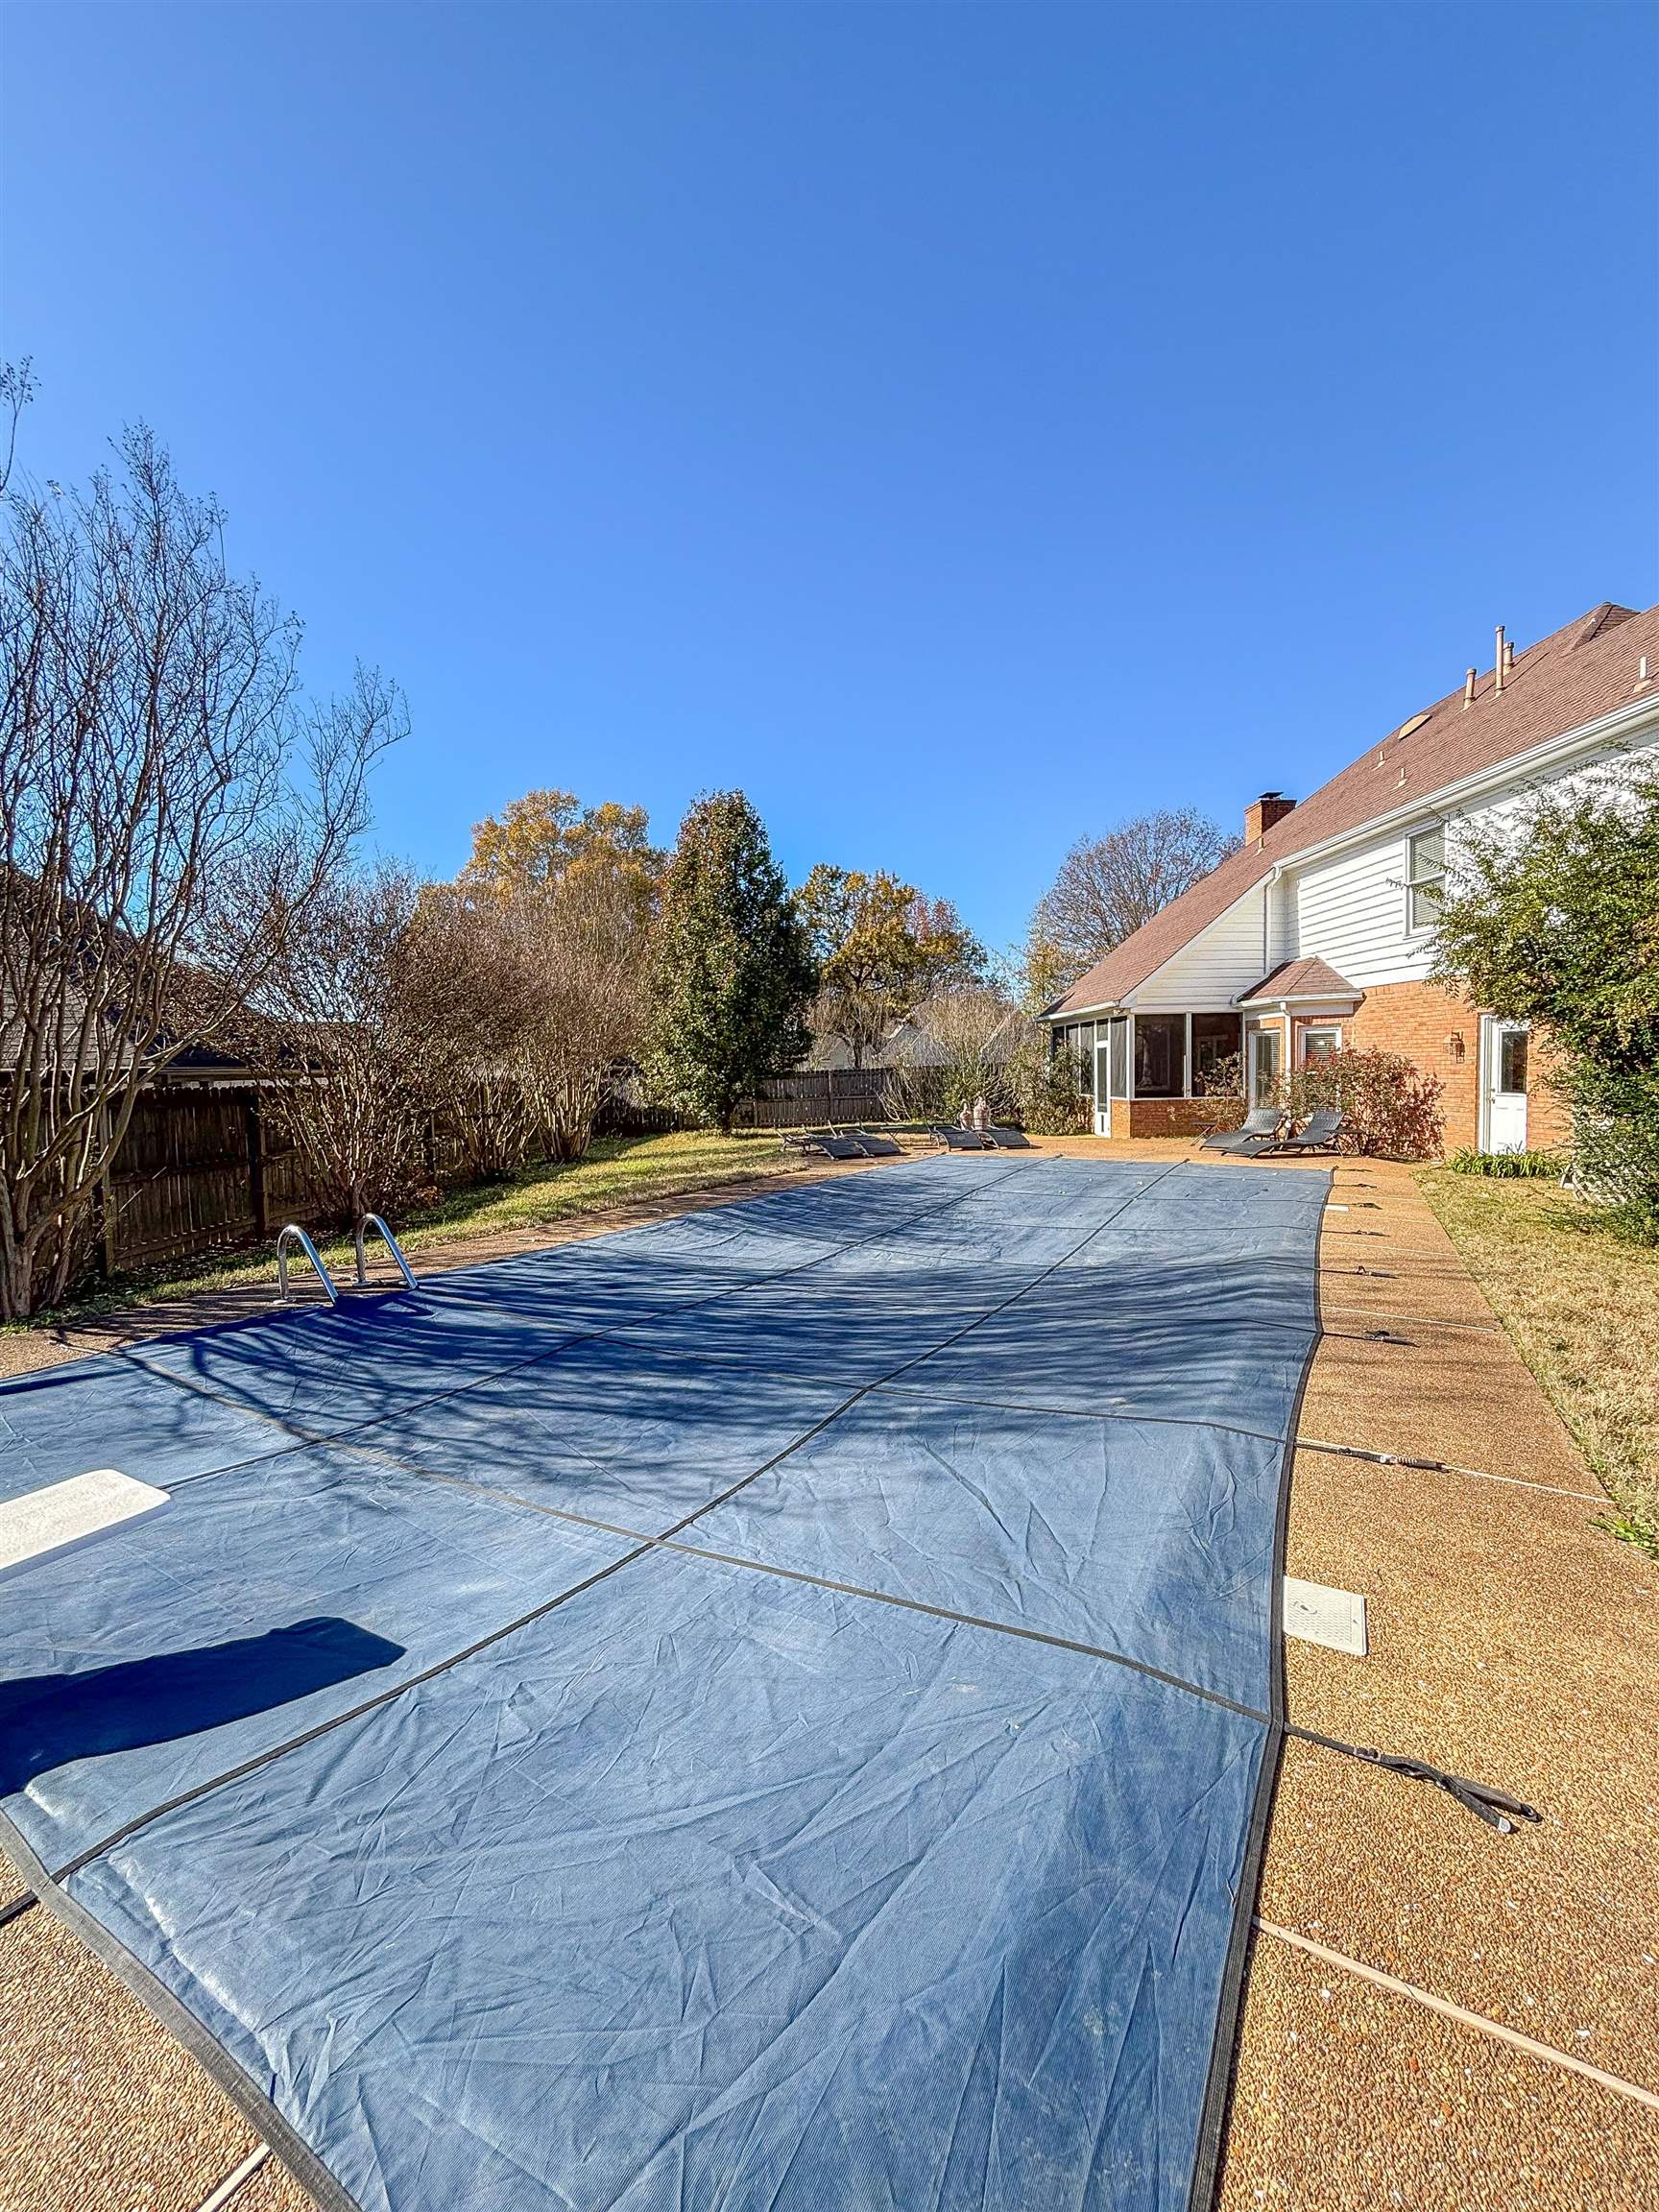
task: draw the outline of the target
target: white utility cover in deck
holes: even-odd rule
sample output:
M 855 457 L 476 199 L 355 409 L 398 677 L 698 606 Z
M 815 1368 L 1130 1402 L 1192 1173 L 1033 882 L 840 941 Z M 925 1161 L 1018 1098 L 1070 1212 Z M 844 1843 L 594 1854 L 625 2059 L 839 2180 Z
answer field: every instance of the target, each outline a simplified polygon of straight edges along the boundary
M 87 1472 L 0 1503 L 0 1580 L 132 1526 L 170 1505 L 170 1494 L 110 1468 Z
M 1285 1634 L 1356 1656 L 1367 1655 L 1366 1602 L 1364 1597 L 1288 1576 L 1285 1577 L 1283 1622 Z

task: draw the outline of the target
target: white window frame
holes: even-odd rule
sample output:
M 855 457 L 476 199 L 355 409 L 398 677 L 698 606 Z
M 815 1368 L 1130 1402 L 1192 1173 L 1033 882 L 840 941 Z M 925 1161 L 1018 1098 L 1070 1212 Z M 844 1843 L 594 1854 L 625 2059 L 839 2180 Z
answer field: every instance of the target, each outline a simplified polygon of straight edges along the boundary
M 1343 1049 L 1343 1023 L 1339 1021 L 1318 1019 L 1298 1023 L 1299 1066 L 1308 1065 L 1307 1045 L 1310 1035 L 1329 1033 L 1334 1036 L 1334 1049 L 1339 1052 Z
M 1432 936 L 1437 926 L 1437 919 L 1419 924 L 1413 918 L 1413 898 L 1416 891 L 1431 888 L 1438 889 L 1443 897 L 1447 872 L 1446 841 L 1447 822 L 1430 822 L 1407 833 L 1405 845 L 1405 935 L 1409 940 L 1422 940 Z M 1413 849 L 1420 840 L 1438 833 L 1442 841 L 1440 869 L 1436 875 L 1421 878 L 1414 877 Z

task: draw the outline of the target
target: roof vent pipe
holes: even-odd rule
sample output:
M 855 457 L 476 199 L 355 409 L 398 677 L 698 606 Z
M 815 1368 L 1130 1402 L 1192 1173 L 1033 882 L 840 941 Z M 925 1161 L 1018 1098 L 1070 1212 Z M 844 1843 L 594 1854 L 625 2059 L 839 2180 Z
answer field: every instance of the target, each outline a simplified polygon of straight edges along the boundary
M 1502 623 L 1496 627 L 1495 660 L 1495 693 L 1501 693 L 1503 687 L 1503 678 L 1505 670 L 1505 649 L 1504 627 Z
M 1466 670 L 1464 697 L 1464 707 L 1474 704 L 1478 674 L 1477 669 L 1471 665 Z

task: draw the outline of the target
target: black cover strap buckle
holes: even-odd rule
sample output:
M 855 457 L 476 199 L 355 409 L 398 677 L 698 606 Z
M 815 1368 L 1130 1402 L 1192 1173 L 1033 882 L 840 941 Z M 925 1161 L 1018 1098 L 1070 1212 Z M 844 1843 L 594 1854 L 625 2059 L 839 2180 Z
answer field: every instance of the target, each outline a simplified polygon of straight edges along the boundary
M 1291 1724 L 1286 1733 L 1410 1778 L 1426 1782 L 1445 1791 L 1465 1809 L 1503 1835 L 1515 1834 L 1519 1821 L 1540 1823 L 1542 1815 L 1534 1807 L 1492 1786 L 1444 1770 L 1419 1759 L 1401 1754 L 1392 1754 L 1371 1746 L 1353 1744 Z

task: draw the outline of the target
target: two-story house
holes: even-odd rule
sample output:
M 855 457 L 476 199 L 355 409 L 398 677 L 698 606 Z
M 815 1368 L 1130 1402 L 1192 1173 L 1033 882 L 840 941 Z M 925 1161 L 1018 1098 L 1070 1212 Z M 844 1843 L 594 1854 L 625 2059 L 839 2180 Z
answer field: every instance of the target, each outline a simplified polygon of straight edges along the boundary
M 1336 1048 L 1373 1046 L 1400 1052 L 1444 1081 L 1445 1144 L 1503 1151 L 1556 1142 L 1566 1131 L 1561 1103 L 1542 1081 L 1526 1027 L 1500 1021 L 1433 980 L 1435 914 L 1449 860 L 1466 828 L 1519 817 L 1539 789 L 1646 758 L 1659 766 L 1659 606 L 1643 613 L 1607 602 L 1522 652 L 1498 636 L 1494 667 L 1404 722 L 1303 803 L 1267 791 L 1248 808 L 1242 847 L 1109 953 L 1046 1012 L 1056 1038 L 1082 1054 L 1097 1134 L 1118 1137 L 1193 1133 L 1214 1118 L 1204 1080 L 1218 1061 L 1239 1055 L 1252 1101 L 1270 1099 L 1287 1068 Z

